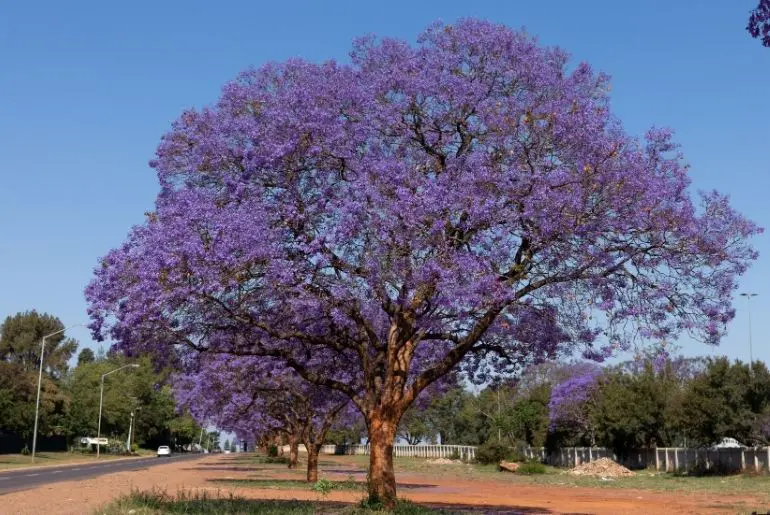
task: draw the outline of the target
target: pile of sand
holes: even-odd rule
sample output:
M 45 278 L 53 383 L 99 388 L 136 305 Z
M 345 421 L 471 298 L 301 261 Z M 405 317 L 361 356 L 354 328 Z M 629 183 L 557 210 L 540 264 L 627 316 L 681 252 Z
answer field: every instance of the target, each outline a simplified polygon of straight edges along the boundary
M 569 471 L 570 474 L 580 476 L 588 476 L 612 478 L 634 476 L 634 472 L 608 458 L 600 458 L 598 460 L 580 465 Z

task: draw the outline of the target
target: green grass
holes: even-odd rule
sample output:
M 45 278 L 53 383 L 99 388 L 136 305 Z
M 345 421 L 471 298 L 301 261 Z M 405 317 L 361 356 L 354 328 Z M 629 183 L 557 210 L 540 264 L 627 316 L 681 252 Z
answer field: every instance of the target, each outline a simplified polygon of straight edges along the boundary
M 249 479 L 212 479 L 211 482 L 225 484 L 233 486 L 258 488 L 261 489 L 295 489 L 312 491 L 314 484 L 303 480 L 287 479 L 267 479 L 251 478 Z M 330 484 L 332 490 L 364 490 L 367 486 L 362 482 L 357 482 L 352 478 L 341 481 L 324 480 Z
M 237 464 L 244 464 L 253 465 L 257 464 L 262 465 L 288 465 L 288 457 L 285 456 L 271 457 L 260 454 L 252 453 L 240 453 L 236 457 L 226 458 L 228 463 Z M 340 464 L 337 462 L 320 459 L 319 462 L 319 466 L 335 466 Z M 301 464 L 305 463 L 306 455 L 301 453 L 300 452 L 298 462 Z
M 32 464 L 31 456 L 19 454 L 0 454 L 0 470 L 7 469 L 13 469 L 34 466 L 60 465 L 70 463 L 78 463 L 96 461 L 96 454 L 90 454 L 63 452 L 48 452 L 44 453 L 36 453 L 35 462 Z M 125 458 L 125 456 L 116 455 L 102 454 L 100 460 L 106 460 L 120 458 Z
M 171 515 L 175 514 L 196 515 L 357 515 L 433 515 L 439 514 L 450 515 L 454 512 L 443 510 L 436 510 L 400 500 L 394 512 L 386 512 L 376 507 L 369 507 L 362 504 L 357 506 L 338 503 L 299 501 L 255 500 L 241 498 L 233 495 L 213 495 L 205 493 L 190 493 L 180 492 L 173 496 L 161 491 L 155 490 L 147 492 L 135 491 L 98 510 L 95 514 L 102 515 Z
M 466 464 L 433 464 L 422 458 L 395 457 L 394 462 L 396 473 L 407 473 L 424 474 L 430 477 L 454 478 L 460 480 L 493 480 L 518 485 L 548 485 L 564 487 L 611 488 L 639 489 L 665 492 L 688 491 L 709 492 L 717 494 L 732 495 L 746 494 L 758 497 L 765 497 L 770 503 L 770 475 L 739 474 L 735 475 L 698 477 L 680 476 L 670 473 L 656 472 L 645 470 L 636 471 L 636 475 L 632 477 L 615 478 L 606 482 L 598 478 L 574 476 L 566 473 L 567 470 L 546 466 L 543 474 L 524 474 L 499 472 L 496 465 Z M 364 468 L 368 466 L 368 456 L 349 456 L 350 462 Z

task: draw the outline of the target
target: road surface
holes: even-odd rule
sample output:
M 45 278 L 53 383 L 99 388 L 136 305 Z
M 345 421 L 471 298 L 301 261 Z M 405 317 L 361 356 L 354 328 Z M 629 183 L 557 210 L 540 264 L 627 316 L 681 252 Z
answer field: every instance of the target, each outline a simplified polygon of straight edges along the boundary
M 32 488 L 51 483 L 65 481 L 85 479 L 112 473 L 145 469 L 156 465 L 198 459 L 208 455 L 205 454 L 176 454 L 169 457 L 160 458 L 156 457 L 133 459 L 107 460 L 101 462 L 44 467 L 0 472 L 0 495 L 15 491 Z

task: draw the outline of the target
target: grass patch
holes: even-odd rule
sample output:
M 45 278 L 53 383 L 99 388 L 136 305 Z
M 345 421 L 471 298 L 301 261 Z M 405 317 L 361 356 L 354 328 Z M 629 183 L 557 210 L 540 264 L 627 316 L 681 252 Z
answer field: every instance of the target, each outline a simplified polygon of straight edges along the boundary
M 154 490 L 146 492 L 135 491 L 128 495 L 118 499 L 106 507 L 99 510 L 95 514 L 112 515 L 156 515 L 175 514 L 226 515 L 312 515 L 318 513 L 311 502 L 263 500 L 258 501 L 245 499 L 233 496 L 212 495 L 205 492 L 199 493 L 192 493 L 180 492 L 173 496 L 161 491 Z
M 170 515 L 174 514 L 197 515 L 329 515 L 333 514 L 346 515 L 451 515 L 456 512 L 430 509 L 407 501 L 400 501 L 393 512 L 384 511 L 378 506 L 369 506 L 363 503 L 357 506 L 338 503 L 299 501 L 257 500 L 240 498 L 233 495 L 214 495 L 204 492 L 189 493 L 180 492 L 173 496 L 158 490 L 145 492 L 135 491 L 98 510 L 95 514 L 104 515 Z
M 35 462 L 32 464 L 31 456 L 19 454 L 0 454 L 0 470 L 7 469 L 13 469 L 34 466 L 49 466 L 71 463 L 78 463 L 96 461 L 96 455 L 92 454 L 61 452 L 47 452 L 43 453 L 36 453 Z M 99 461 L 122 458 L 127 456 L 102 454 Z
M 546 465 L 535 461 L 527 461 L 529 462 L 520 463 L 518 469 L 517 467 L 516 473 L 529 475 L 534 474 L 544 474 L 548 472 Z
M 770 501 L 770 475 L 743 474 L 722 476 L 682 476 L 670 473 L 641 470 L 634 477 L 616 478 L 605 482 L 599 478 L 572 476 L 566 473 L 566 470 L 545 466 L 545 474 L 515 474 L 499 472 L 497 465 L 465 464 L 433 464 L 423 458 L 395 457 L 394 462 L 396 473 L 407 472 L 427 475 L 433 477 L 464 479 L 491 480 L 520 485 L 599 488 L 612 488 L 649 490 L 662 492 L 691 491 L 728 495 L 745 495 Z M 368 456 L 345 456 L 347 461 L 365 469 L 368 465 Z
M 314 490 L 316 483 L 311 483 L 303 480 L 287 479 L 267 479 L 251 478 L 249 479 L 212 479 L 211 482 L 234 486 L 258 488 L 263 489 L 287 489 Z M 335 490 L 360 490 L 365 489 L 366 484 L 362 482 L 358 482 L 351 477 L 346 480 L 338 480 L 334 481 L 326 479 L 320 480 L 324 482 L 324 489 Z
M 235 457 L 230 457 L 226 458 L 228 462 L 237 463 L 262 464 L 288 464 L 289 460 L 287 456 L 267 456 L 262 454 L 252 453 L 239 453 L 239 455 Z M 338 464 L 337 462 L 320 459 L 319 461 L 319 465 L 329 465 L 329 466 Z M 301 453 L 298 456 L 298 462 L 305 462 L 307 458 L 307 454 Z

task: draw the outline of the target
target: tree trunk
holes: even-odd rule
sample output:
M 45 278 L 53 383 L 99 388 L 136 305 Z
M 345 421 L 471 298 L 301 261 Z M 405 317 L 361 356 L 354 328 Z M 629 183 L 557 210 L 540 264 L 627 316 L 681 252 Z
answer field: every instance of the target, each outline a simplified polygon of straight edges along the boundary
M 368 424 L 370 449 L 369 483 L 368 487 L 369 503 L 375 503 L 379 502 L 389 509 L 394 508 L 396 503 L 396 483 L 393 462 L 393 444 L 397 429 L 398 422 L 400 417 L 391 411 L 387 417 L 380 413 L 370 414 Z
M 309 442 L 305 443 L 308 452 L 307 463 L 307 481 L 314 483 L 318 481 L 318 466 L 320 447 L 322 446 Z
M 296 436 L 293 435 L 289 437 L 289 444 L 290 448 L 289 455 L 289 461 L 288 468 L 292 469 L 297 467 L 298 453 L 298 440 Z

